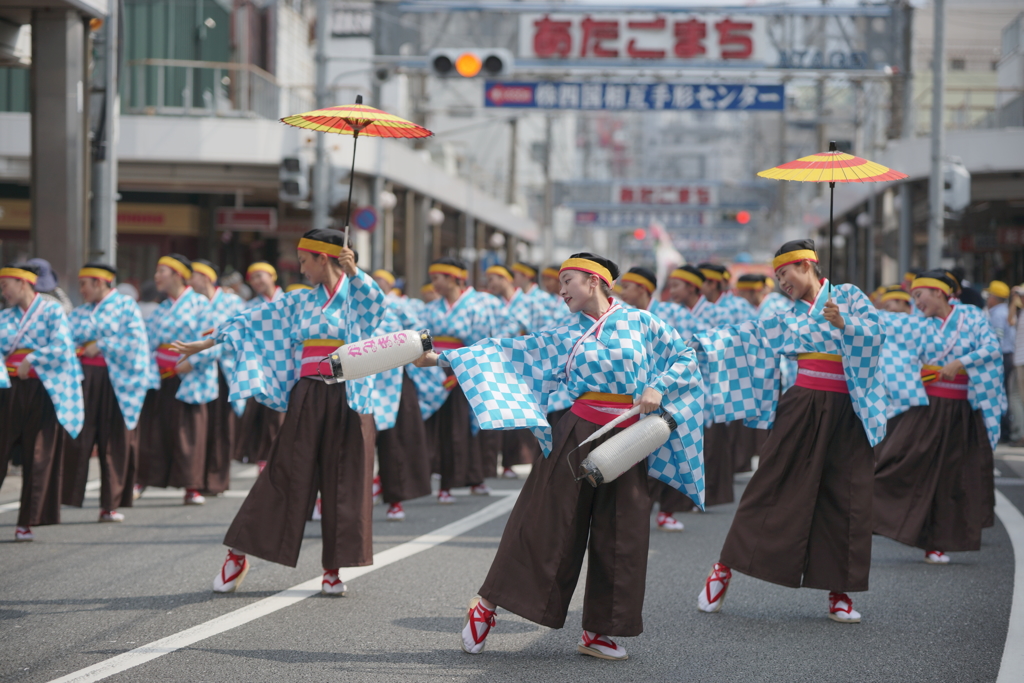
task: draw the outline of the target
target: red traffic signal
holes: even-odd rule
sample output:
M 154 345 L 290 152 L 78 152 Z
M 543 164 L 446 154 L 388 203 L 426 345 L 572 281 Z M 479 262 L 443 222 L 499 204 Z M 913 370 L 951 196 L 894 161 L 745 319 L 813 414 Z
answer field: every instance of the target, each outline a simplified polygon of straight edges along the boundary
M 633 231 L 633 236 L 637 241 L 642 240 L 646 238 L 646 230 L 642 228 L 638 228 Z
M 742 210 L 736 213 L 736 220 L 739 224 L 744 225 L 750 222 L 751 216 L 749 212 L 744 210 Z

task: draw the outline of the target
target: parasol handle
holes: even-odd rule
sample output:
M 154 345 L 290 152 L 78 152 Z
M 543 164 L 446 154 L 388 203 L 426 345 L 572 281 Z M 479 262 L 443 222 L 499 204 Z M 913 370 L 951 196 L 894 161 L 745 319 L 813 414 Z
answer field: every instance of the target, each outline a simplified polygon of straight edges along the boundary
M 830 284 L 828 294 L 828 300 L 831 301 L 831 284 L 833 281 L 833 265 L 834 251 L 833 242 L 834 220 L 834 194 L 835 182 L 829 182 L 830 190 L 830 212 L 829 235 L 829 261 L 828 278 Z M 829 146 L 829 152 L 837 152 L 837 146 L 835 141 L 830 141 Z

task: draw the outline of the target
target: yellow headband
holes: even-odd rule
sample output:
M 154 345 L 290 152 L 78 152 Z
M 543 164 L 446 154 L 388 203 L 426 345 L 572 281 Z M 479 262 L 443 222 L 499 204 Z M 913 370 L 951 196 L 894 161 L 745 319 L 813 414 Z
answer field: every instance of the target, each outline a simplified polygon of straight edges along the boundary
M 729 271 L 721 272 L 711 269 L 700 269 L 701 273 L 706 277 L 704 279 L 720 281 L 728 281 L 730 277 Z
M 110 284 L 115 278 L 114 274 L 104 269 L 98 268 L 82 268 L 78 274 L 80 278 L 87 277 L 102 280 Z
M 654 292 L 656 288 L 653 282 L 638 273 L 627 273 L 620 278 L 623 281 L 631 282 L 642 286 L 649 294 Z
M 911 298 L 908 292 L 902 290 L 886 291 L 881 297 L 881 301 L 883 302 L 891 300 L 899 300 L 909 302 Z
M 611 286 L 613 279 L 609 270 L 595 261 L 581 258 L 570 258 L 561 265 L 560 272 L 567 270 L 577 270 L 595 275 L 601 278 L 607 285 Z
M 34 286 L 37 282 L 38 276 L 30 271 L 19 268 L 11 267 L 6 268 L 0 268 L 0 278 L 14 278 L 23 280 Z
M 925 277 L 918 277 L 913 280 L 911 287 L 911 290 L 922 288 L 927 288 L 936 289 L 950 295 L 953 289 L 946 283 L 938 279 Z
M 323 254 L 333 258 L 339 258 L 342 248 L 340 245 L 332 244 L 327 242 L 306 238 L 301 238 L 298 244 L 297 249 L 302 251 L 306 251 L 312 253 Z
M 670 279 L 676 279 L 687 282 L 697 287 L 701 287 L 703 283 L 702 279 L 694 273 L 683 269 L 675 269 L 670 275 Z
M 306 290 L 310 290 L 313 288 L 308 285 L 297 283 L 286 286 L 285 293 L 290 293 L 295 291 Z
M 428 269 L 428 274 L 435 274 L 435 273 L 452 276 L 457 279 L 464 280 L 468 280 L 468 271 L 449 264 L 436 263 L 430 265 Z
M 271 264 L 264 262 L 255 262 L 249 266 L 246 272 L 246 279 L 248 280 L 251 275 L 256 272 L 265 272 L 271 275 L 276 282 L 278 277 L 276 269 Z
M 546 277 L 559 278 L 559 270 L 555 268 L 551 267 L 547 267 L 542 270 L 541 274 Z
M 904 278 L 905 281 L 910 281 L 912 282 L 916 277 L 916 275 L 912 272 L 907 272 L 905 273 Z
M 158 261 L 158 265 L 165 265 L 173 270 L 186 280 L 191 276 L 192 272 L 190 268 L 186 266 L 181 262 L 176 259 L 169 256 L 163 256 Z
M 499 265 L 495 265 L 488 268 L 485 272 L 486 275 L 494 274 L 498 275 L 510 281 L 513 281 L 513 277 L 507 268 Z
M 214 269 L 202 263 L 195 262 L 197 263 L 193 263 L 193 271 L 202 274 L 209 278 L 211 282 L 215 284 L 218 279 L 216 272 Z
M 524 264 L 520 263 L 517 263 L 512 266 L 512 270 L 518 272 L 523 275 L 529 278 L 534 278 L 537 274 L 536 270 Z M 555 276 L 557 277 L 557 273 Z
M 739 290 L 752 290 L 757 291 L 765 288 L 765 281 L 738 281 L 735 287 Z
M 430 291 L 434 291 L 433 284 L 429 283 L 422 285 L 420 290 L 422 294 L 423 293 Z
M 395 284 L 396 280 L 395 276 L 387 270 L 379 269 L 372 272 L 372 277 L 378 277 L 388 282 L 388 284 L 393 286 Z
M 777 271 L 784 266 L 801 261 L 811 261 L 817 263 L 818 259 L 816 251 L 807 249 L 802 249 L 784 253 L 777 256 L 773 259 L 773 269 Z

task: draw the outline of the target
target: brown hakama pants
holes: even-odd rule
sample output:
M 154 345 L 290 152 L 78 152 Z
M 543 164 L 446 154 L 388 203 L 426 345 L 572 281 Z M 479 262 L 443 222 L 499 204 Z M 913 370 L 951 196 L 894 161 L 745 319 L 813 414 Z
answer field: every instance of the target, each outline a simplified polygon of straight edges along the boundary
M 740 473 L 751 472 L 753 456 L 758 455 L 761 448 L 767 440 L 769 430 L 751 428 L 744 425 L 741 420 L 732 423 L 728 423 L 730 428 L 731 446 L 733 454 L 733 473 Z
M 456 487 L 469 486 L 482 484 L 484 480 L 484 469 L 482 468 L 479 438 L 483 431 L 476 436 L 471 433 L 470 407 L 461 387 L 456 386 L 450 393 L 448 398 L 438 411 L 425 422 L 427 437 L 435 449 L 439 460 L 441 478 L 440 487 L 442 491 Z
M 485 430 L 481 429 L 476 436 L 478 447 L 481 471 L 484 478 L 497 476 L 498 460 L 498 456 L 502 446 L 503 440 L 503 430 Z
M 133 492 L 138 464 L 138 429 L 128 431 L 106 367 L 83 365 L 83 387 L 85 415 L 83 428 L 77 439 L 68 439 L 63 482 L 63 504 L 78 507 L 83 506 L 92 450 L 97 449 L 100 468 L 100 510 L 110 511 L 133 505 Z
M 923 550 L 962 551 L 980 550 L 981 530 L 988 513 L 985 484 L 982 478 L 982 466 L 991 450 L 980 412 L 972 411 L 969 401 L 931 396 L 929 405 L 909 408 L 879 449 L 874 482 L 874 533 Z
M 207 404 L 208 412 L 208 424 L 203 492 L 216 495 L 222 493 L 230 487 L 230 477 L 231 457 L 236 437 L 238 420 L 228 399 L 230 390 L 219 364 L 217 368 L 219 391 L 218 398 Z
M 692 501 L 686 494 L 663 482 L 652 477 L 648 477 L 648 487 L 652 505 L 657 502 L 660 511 L 673 516 L 676 512 L 688 512 L 696 507 Z
M 570 412 L 561 417 L 555 427 L 552 454 L 536 462 L 507 521 L 498 549 L 480 593 L 483 598 L 533 622 L 552 628 L 562 628 L 582 567 L 584 556 L 588 551 L 588 569 L 582 621 L 583 629 L 609 636 L 637 636 L 643 631 L 642 610 L 645 591 L 650 525 L 650 498 L 648 493 L 646 461 L 637 464 L 613 482 L 594 488 L 585 482 L 574 481 L 580 463 L 596 447 L 613 436 L 614 432 L 572 451 L 600 427 Z
M 259 403 L 254 398 L 248 398 L 245 410 L 237 428 L 233 455 L 233 459 L 240 462 L 254 463 L 267 460 L 285 418 L 285 414 Z
M 430 495 L 431 491 L 430 452 L 423 419 L 421 414 L 416 386 L 412 379 L 403 370 L 402 379 L 402 389 L 396 423 L 392 429 L 378 431 L 376 440 L 383 499 L 385 503 L 391 504 Z
M 759 579 L 794 588 L 803 587 L 842 592 L 868 591 L 872 541 L 873 454 L 860 419 L 856 417 L 850 395 L 795 386 L 781 396 L 773 429 L 760 455 L 760 463 L 745 489 L 721 553 L 720 561 L 731 568 Z
M 138 428 L 140 435 L 139 460 L 139 482 L 142 486 L 169 487 L 200 490 L 204 487 L 207 443 L 208 404 L 192 405 L 178 400 L 175 395 L 182 381 L 177 377 L 162 379 L 160 389 L 148 392 L 142 411 Z
M 290 567 L 296 567 L 305 528 L 319 491 L 322 499 L 322 563 L 325 570 L 372 564 L 372 495 L 373 459 L 365 447 L 361 416 L 347 405 L 345 384 L 328 386 L 318 379 L 301 378 L 292 390 L 284 423 L 266 467 L 243 502 L 224 539 L 224 544 L 240 552 Z
M 24 527 L 58 524 L 60 520 L 62 465 L 69 436 L 58 420 L 54 406 L 41 380 L 36 378 L 22 379 L 11 377 L 11 388 L 4 391 L 3 412 L 0 416 L 0 486 L 5 479 L 12 450 L 19 444 L 23 455 L 21 500 L 17 525 Z
M 538 440 L 530 429 L 505 430 L 501 434 L 502 468 L 509 468 L 515 465 L 522 465 L 533 464 L 541 455 L 541 449 Z
M 731 448 L 731 431 L 738 422 L 732 423 L 716 423 L 705 427 L 704 431 L 705 507 L 723 504 L 731 503 L 735 500 L 733 488 L 733 454 Z

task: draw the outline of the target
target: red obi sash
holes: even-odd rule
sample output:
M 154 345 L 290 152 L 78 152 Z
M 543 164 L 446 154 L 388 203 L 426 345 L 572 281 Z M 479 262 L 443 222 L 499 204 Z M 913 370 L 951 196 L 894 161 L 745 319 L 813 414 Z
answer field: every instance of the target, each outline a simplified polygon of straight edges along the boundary
M 6 359 L 7 371 L 11 377 L 17 377 L 18 367 L 28 354 L 33 353 L 33 349 L 18 349 L 9 354 Z M 34 369 L 30 369 L 29 378 L 39 378 Z
M 795 386 L 822 391 L 849 394 L 846 378 L 844 372 L 841 355 L 820 353 L 803 353 L 797 355 L 798 365 L 798 371 Z
M 314 339 L 303 341 L 300 377 L 321 377 L 320 362 L 343 345 L 345 341 L 332 339 Z M 329 361 L 324 367 L 324 376 L 331 376 L 332 372 Z
M 632 408 L 634 401 L 632 396 L 606 393 L 586 392 L 574 401 L 571 412 L 586 420 L 603 426 Z M 617 428 L 629 427 L 639 421 L 639 416 L 635 416 L 618 425 Z
M 969 379 L 966 370 L 960 370 L 952 381 L 941 380 L 940 375 L 941 367 L 928 365 L 923 365 L 921 372 L 922 379 L 927 396 L 932 396 L 951 399 L 967 400 Z
M 449 392 L 453 391 L 456 386 L 458 386 L 458 380 L 456 375 L 453 373 L 446 376 L 443 381 L 443 385 L 445 389 Z
M 461 348 L 465 347 L 465 343 L 459 338 L 448 336 L 433 336 L 433 347 L 435 351 L 442 351 Z
M 83 366 L 108 367 L 105 359 L 101 353 L 93 357 L 88 357 L 84 355 L 84 348 L 90 343 L 94 343 L 93 341 L 89 341 L 76 349 L 76 354 Z
M 176 365 L 182 358 L 181 354 L 171 350 L 171 345 L 167 344 L 162 344 L 156 349 L 155 357 L 160 375 L 161 379 L 166 379 L 176 376 Z

